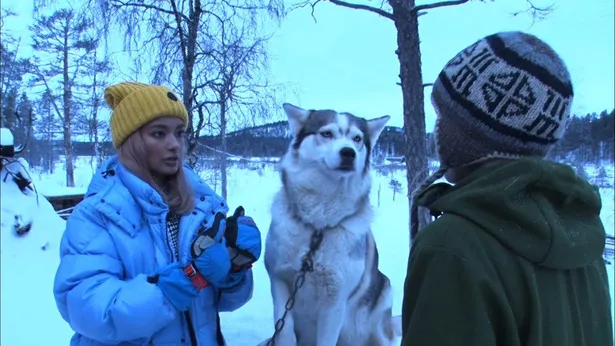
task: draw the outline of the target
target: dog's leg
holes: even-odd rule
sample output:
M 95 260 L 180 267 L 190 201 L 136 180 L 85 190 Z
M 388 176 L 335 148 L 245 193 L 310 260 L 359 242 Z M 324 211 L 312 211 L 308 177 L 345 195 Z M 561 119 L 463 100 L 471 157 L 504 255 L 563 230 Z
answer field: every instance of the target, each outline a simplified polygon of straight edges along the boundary
M 392 316 L 390 321 L 391 327 L 394 337 L 401 337 L 402 335 L 402 319 L 401 315 L 395 315 L 397 316 Z
M 291 293 L 287 284 L 282 280 L 272 277 L 271 278 L 271 293 L 273 298 L 274 312 L 274 323 L 277 323 L 280 318 L 284 315 L 286 305 Z M 276 345 L 291 346 L 296 346 L 297 342 L 294 330 L 294 321 L 291 311 L 285 317 L 283 328 L 275 339 Z
M 325 307 L 320 307 L 317 316 L 317 346 L 336 346 L 345 320 L 346 308 L 346 302 L 340 299 Z

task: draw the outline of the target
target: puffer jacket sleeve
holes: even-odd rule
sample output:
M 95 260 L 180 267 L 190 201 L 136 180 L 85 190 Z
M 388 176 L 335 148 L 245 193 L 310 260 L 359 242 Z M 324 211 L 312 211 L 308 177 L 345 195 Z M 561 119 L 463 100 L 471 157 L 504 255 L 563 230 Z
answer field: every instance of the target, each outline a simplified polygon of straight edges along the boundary
M 60 264 L 55 276 L 54 293 L 57 306 L 63 319 L 68 322 L 75 332 L 99 342 L 113 344 L 126 341 L 140 341 L 148 339 L 157 331 L 175 319 L 176 312 L 169 304 L 158 287 L 147 282 L 146 275 L 140 275 L 128 280 L 123 280 L 123 266 L 119 259 L 110 235 L 105 228 L 105 224 L 100 213 L 88 201 L 84 200 L 75 210 L 69 219 L 60 246 Z
M 218 303 L 218 310 L 224 312 L 230 312 L 238 309 L 247 303 L 251 299 L 253 294 L 254 282 L 252 269 L 249 269 L 239 275 L 243 276 L 236 286 L 220 290 L 220 299 Z

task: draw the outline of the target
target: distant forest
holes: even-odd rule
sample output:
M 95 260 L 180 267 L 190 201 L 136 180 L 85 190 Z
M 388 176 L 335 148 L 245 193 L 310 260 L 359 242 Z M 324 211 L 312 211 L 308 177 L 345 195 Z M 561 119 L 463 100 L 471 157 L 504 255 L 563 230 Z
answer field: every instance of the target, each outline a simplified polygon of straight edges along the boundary
M 614 111 L 609 112 L 604 111 L 599 114 L 594 113 L 583 116 L 576 116 L 572 118 L 564 137 L 550 152 L 550 158 L 560 161 L 575 162 L 573 161 L 588 162 L 613 161 L 614 149 Z M 287 121 L 280 121 L 263 125 L 252 127 L 229 133 L 227 137 L 229 154 L 242 157 L 281 157 L 289 146 L 290 134 Z M 404 133 L 402 128 L 389 126 L 385 128 L 374 150 L 377 162 L 389 157 L 402 157 L 404 152 Z M 31 140 L 28 144 L 28 149 L 24 155 L 32 164 L 45 166 L 45 162 L 56 162 L 64 152 L 62 140 L 50 142 L 46 140 Z M 199 153 L 200 157 L 214 156 L 220 145 L 220 138 L 215 136 L 205 136 L 199 138 L 200 148 Z M 86 142 L 73 142 L 74 155 L 81 156 L 94 156 L 93 144 Z M 432 133 L 428 133 L 426 139 L 428 143 L 428 152 L 431 159 L 436 159 L 436 153 L 434 137 Z M 103 142 L 102 149 L 107 155 L 112 153 L 113 149 L 110 142 Z

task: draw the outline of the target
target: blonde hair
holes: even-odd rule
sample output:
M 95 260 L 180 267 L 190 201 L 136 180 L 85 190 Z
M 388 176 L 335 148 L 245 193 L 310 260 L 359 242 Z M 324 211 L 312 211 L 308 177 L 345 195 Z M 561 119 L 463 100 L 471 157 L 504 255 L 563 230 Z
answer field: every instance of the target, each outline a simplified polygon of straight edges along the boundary
M 194 192 L 187 180 L 182 164 L 180 164 L 178 171 L 167 180 L 165 186 L 160 186 L 155 180 L 147 164 L 144 160 L 147 156 L 147 150 L 140 131 L 136 131 L 129 136 L 122 144 L 119 148 L 119 160 L 123 165 L 158 191 L 171 210 L 177 214 L 182 215 L 191 212 L 194 206 Z M 182 162 L 185 155 L 183 148 L 180 155 L 180 162 Z

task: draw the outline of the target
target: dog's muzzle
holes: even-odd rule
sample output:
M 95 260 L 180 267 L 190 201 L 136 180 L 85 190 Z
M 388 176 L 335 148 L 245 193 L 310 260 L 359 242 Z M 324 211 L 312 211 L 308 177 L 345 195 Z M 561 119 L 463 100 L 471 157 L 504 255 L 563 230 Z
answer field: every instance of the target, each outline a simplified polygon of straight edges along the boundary
M 339 153 L 341 160 L 340 164 L 339 169 L 345 171 L 350 171 L 354 170 L 354 162 L 356 157 L 356 153 L 354 149 L 349 147 L 343 147 L 340 151 Z

